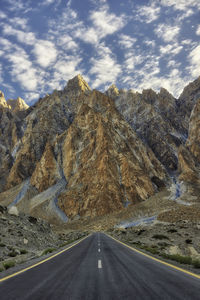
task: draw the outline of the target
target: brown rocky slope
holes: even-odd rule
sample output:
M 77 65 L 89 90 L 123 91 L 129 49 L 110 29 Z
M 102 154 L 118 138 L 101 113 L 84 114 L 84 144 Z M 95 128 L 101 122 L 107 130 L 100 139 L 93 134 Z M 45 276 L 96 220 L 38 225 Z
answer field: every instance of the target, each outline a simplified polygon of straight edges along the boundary
M 90 88 L 83 78 L 79 75 L 68 82 L 63 91 L 55 91 L 41 99 L 32 107 L 27 109 L 19 98 L 15 104 L 7 102 L 1 94 L 1 129 L 3 133 L 1 137 L 4 151 L 1 159 L 7 163 L 0 183 L 4 192 L 0 194 L 0 201 L 2 205 L 11 206 L 16 205 L 20 211 L 45 218 L 52 222 L 64 221 L 85 217 L 92 217 L 105 215 L 115 211 L 120 211 L 125 207 L 145 200 L 164 187 L 169 187 L 172 182 L 169 175 L 171 171 L 177 170 L 178 164 L 180 173 L 182 174 L 181 162 L 187 161 L 187 150 L 194 158 L 195 174 L 198 174 L 197 156 L 193 150 L 197 145 L 189 147 L 190 139 L 185 143 L 189 125 L 180 119 L 181 112 L 177 113 L 179 107 L 184 105 L 184 91 L 179 101 L 183 104 L 177 105 L 178 101 L 163 88 L 158 94 L 151 90 L 144 90 L 142 94 L 131 91 L 118 90 L 114 85 L 104 94 Z M 193 93 L 195 100 L 199 81 L 197 80 Z M 6 155 L 10 156 L 11 160 L 5 160 Z M 192 129 L 191 124 L 189 132 L 190 137 Z M 12 134 L 16 127 L 16 134 Z M 10 155 L 13 150 L 15 155 Z M 21 109 L 21 115 L 17 109 Z M 63 218 L 63 212 L 67 215 Z

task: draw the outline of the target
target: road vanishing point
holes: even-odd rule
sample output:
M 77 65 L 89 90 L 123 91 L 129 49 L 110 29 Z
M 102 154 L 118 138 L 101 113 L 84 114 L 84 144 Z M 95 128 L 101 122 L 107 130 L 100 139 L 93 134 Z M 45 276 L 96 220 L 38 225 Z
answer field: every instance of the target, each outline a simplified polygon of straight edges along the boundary
M 162 263 L 158 260 L 134 250 L 117 241 L 103 233 L 94 233 L 67 249 L 61 251 L 62 253 L 53 255 L 53 258 L 48 258 L 43 261 L 14 274 L 0 279 L 0 300 L 75 300 L 79 299 L 84 300 L 107 300 L 114 299 L 127 300 L 131 299 L 136 300 L 155 300 L 160 299 L 165 300 L 188 299 L 195 300 L 200 299 L 200 276 L 191 273 L 172 266 L 166 263 Z

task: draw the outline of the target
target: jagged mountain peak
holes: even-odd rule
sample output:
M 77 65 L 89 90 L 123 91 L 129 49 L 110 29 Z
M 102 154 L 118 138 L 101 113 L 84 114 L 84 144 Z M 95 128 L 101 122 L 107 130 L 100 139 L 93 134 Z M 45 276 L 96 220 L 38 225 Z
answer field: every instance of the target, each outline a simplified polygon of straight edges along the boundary
M 76 75 L 75 77 L 68 81 L 67 86 L 65 88 L 66 91 L 70 91 L 74 93 L 81 92 L 91 91 L 91 90 L 88 84 L 80 74 Z
M 7 107 L 5 108 L 9 107 L 7 105 L 7 103 L 5 99 L 4 94 L 1 90 L 0 93 L 0 106 L 3 107 Z
M 172 95 L 166 88 L 162 87 L 161 87 L 159 92 L 158 95 L 167 96 L 174 97 Z
M 17 99 L 9 99 L 7 102 L 7 103 L 10 107 L 13 112 L 23 111 L 29 108 L 29 107 L 22 98 L 18 97 Z
M 113 99 L 119 95 L 119 91 L 115 84 L 112 84 L 105 93 L 106 95 Z

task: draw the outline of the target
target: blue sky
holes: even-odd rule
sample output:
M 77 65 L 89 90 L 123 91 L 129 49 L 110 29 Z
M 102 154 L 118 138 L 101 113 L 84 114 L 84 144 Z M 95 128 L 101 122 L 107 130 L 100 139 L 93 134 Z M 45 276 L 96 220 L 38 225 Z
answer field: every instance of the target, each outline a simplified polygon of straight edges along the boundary
M 0 89 L 4 92 L 7 99 L 21 97 L 29 104 L 34 103 L 38 98 L 50 93 L 55 89 L 62 89 L 68 80 L 80 73 L 84 77 L 91 87 L 104 91 L 114 82 L 118 88 L 132 89 L 139 91 L 150 87 L 157 91 L 162 87 L 168 89 L 174 96 L 178 97 L 184 86 L 195 79 L 200 75 L 200 0 L 154 0 L 150 1 L 140 0 L 15 0 L 0 0 Z

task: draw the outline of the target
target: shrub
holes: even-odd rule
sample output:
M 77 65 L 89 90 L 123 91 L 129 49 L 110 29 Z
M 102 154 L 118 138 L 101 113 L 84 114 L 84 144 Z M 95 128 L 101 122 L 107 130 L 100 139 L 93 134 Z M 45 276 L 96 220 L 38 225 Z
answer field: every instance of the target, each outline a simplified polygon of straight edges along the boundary
M 196 268 L 200 268 L 200 260 L 196 259 L 192 261 L 192 265 Z
M 177 232 L 177 230 L 175 229 L 170 229 L 166 232 L 173 233 Z
M 186 238 L 185 243 L 190 244 L 192 244 L 192 240 L 191 239 L 187 239 Z
M 29 252 L 25 249 L 20 249 L 20 254 L 27 254 Z
M 156 234 L 152 236 L 152 238 L 157 239 L 170 239 L 166 236 L 161 234 Z
M 17 255 L 18 254 L 14 251 L 12 251 L 8 253 L 8 256 L 12 257 L 16 257 Z
M 15 266 L 15 262 L 13 261 L 10 261 L 3 263 L 3 265 L 6 270 L 10 268 Z
M 0 271 L 1 273 L 4 269 L 5 268 L 0 267 Z
M 43 251 L 42 255 L 47 255 L 45 254 L 51 253 L 57 249 L 54 248 L 48 248 Z
M 172 255 L 163 253 L 161 256 L 164 258 L 170 259 L 178 262 L 184 264 L 191 264 L 192 262 L 192 258 L 188 256 L 183 256 L 178 254 L 174 254 Z
M 0 243 L 0 247 L 5 247 L 6 245 L 4 243 Z

